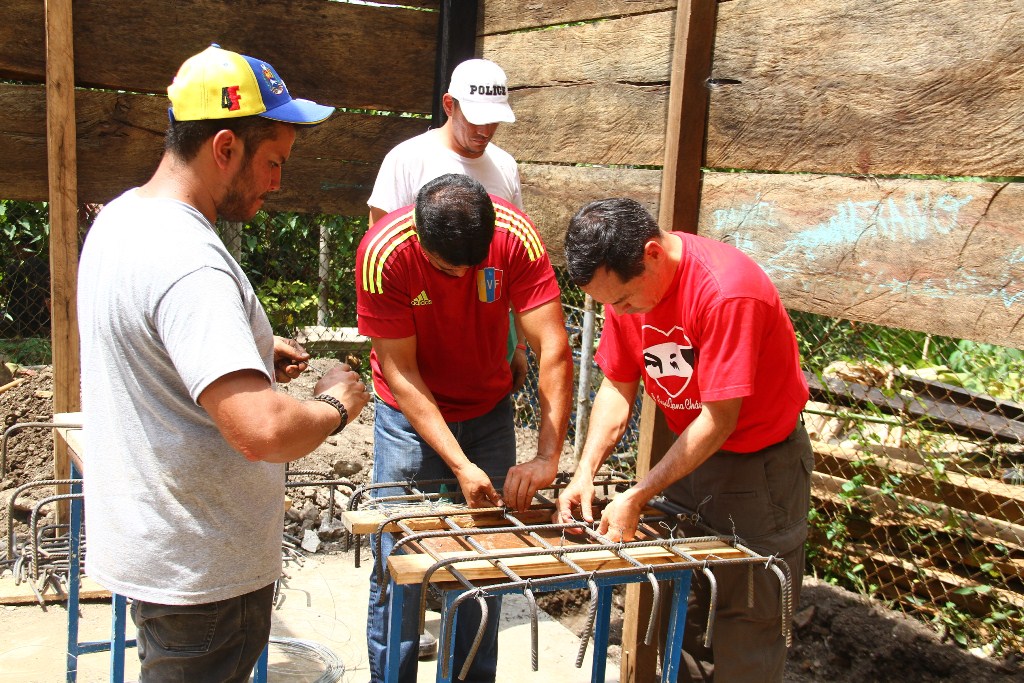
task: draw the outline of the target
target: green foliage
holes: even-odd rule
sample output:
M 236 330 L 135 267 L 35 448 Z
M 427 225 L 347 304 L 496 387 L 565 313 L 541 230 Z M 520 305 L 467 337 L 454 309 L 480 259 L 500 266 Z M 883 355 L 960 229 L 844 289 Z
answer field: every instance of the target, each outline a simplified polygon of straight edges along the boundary
M 0 257 L 6 259 L 15 254 L 15 249 L 27 250 L 34 254 L 43 255 L 48 254 L 49 219 L 47 202 L 26 202 L 10 200 L 0 200 L 0 234 L 3 238 L 0 242 Z
M 320 278 L 319 267 L 321 231 L 330 250 L 326 279 L 323 284 L 326 294 L 325 323 L 330 326 L 355 326 L 355 253 L 360 240 L 367 228 L 366 216 L 348 217 L 319 214 L 307 215 L 292 213 L 269 214 L 261 211 L 253 220 L 243 226 L 241 263 L 266 310 L 276 334 L 292 335 L 296 327 L 317 324 Z
M 21 339 L 0 339 L 0 356 L 9 362 L 24 366 L 43 365 L 48 365 L 52 363 L 51 343 L 49 338 L 25 338 Z

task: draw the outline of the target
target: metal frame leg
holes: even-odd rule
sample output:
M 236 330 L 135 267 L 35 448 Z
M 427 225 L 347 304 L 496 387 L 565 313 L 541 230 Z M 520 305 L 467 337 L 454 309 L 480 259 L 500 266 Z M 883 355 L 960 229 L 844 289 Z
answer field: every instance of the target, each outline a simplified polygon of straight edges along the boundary
M 680 577 L 673 581 L 673 593 L 668 631 L 665 641 L 665 648 L 663 654 L 664 665 L 661 679 L 662 683 L 675 683 L 679 672 L 688 603 L 687 602 L 692 575 L 692 571 L 686 571 Z
M 402 621 L 405 598 L 405 587 L 390 581 L 389 616 L 387 635 L 386 666 L 385 676 L 388 683 L 396 683 L 399 679 L 401 660 Z
M 71 500 L 70 513 L 70 535 L 68 593 L 68 639 L 67 644 L 66 683 L 77 683 L 77 660 L 80 652 L 78 638 L 79 625 L 80 559 L 80 538 L 83 500 L 79 497 Z M 73 461 L 71 467 L 71 478 L 76 479 L 82 478 Z M 81 484 L 71 484 L 71 494 L 81 494 Z
M 112 612 L 110 650 L 111 654 L 110 665 L 110 683 L 122 683 L 124 679 L 126 638 L 125 638 L 127 597 L 113 593 L 112 598 Z
M 592 673 L 591 681 L 604 681 L 606 674 L 608 643 L 610 636 L 610 618 L 613 590 L 609 584 L 598 589 L 598 605 L 595 618 L 593 638 Z
M 269 642 L 264 648 L 255 666 L 253 677 L 253 683 L 267 683 L 268 671 L 269 649 Z

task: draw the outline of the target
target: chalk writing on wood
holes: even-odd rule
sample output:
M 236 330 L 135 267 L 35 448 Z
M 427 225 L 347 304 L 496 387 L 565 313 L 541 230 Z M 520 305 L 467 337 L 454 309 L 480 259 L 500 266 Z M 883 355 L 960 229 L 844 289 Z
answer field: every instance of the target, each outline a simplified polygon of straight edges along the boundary
M 1017 346 L 1024 342 L 1024 239 L 1019 217 L 1024 209 L 1024 187 L 1001 183 L 863 179 L 811 175 L 705 174 L 700 234 L 733 244 L 750 255 L 772 276 L 790 307 L 818 313 Z

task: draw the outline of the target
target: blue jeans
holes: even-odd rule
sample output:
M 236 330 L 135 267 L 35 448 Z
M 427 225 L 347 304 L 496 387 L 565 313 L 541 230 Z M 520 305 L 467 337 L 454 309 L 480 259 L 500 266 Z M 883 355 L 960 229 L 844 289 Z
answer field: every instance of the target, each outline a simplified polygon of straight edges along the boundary
M 401 412 L 378 400 L 375 404 L 374 437 L 374 463 L 372 477 L 373 483 L 454 478 L 453 473 L 438 454 L 422 440 Z M 488 413 L 480 417 L 448 425 L 467 457 L 493 480 L 503 479 L 516 460 L 512 403 L 506 396 Z M 372 682 L 385 681 L 390 587 L 377 585 L 376 576 L 371 576 L 367 624 L 368 652 Z M 417 585 L 405 588 L 405 607 L 402 619 L 399 682 L 416 683 L 418 661 L 418 608 L 421 588 Z M 488 598 L 488 622 L 484 637 L 465 680 L 470 683 L 492 683 L 495 679 L 497 660 L 497 643 L 500 597 Z M 455 652 L 452 666 L 455 679 L 461 670 L 479 625 L 480 613 L 475 600 L 468 600 L 459 608 L 455 636 Z M 385 562 L 394 545 L 392 534 L 383 534 L 381 549 Z M 377 496 L 396 495 L 398 490 L 380 489 L 373 493 Z M 370 545 L 376 549 L 375 537 Z M 383 593 L 384 604 L 379 604 Z
M 177 683 L 183 681 L 198 683 L 247 683 L 259 656 L 269 641 L 274 583 L 263 588 L 237 597 L 211 603 L 192 605 L 165 605 L 134 600 L 130 612 L 137 629 L 137 641 L 142 683 Z

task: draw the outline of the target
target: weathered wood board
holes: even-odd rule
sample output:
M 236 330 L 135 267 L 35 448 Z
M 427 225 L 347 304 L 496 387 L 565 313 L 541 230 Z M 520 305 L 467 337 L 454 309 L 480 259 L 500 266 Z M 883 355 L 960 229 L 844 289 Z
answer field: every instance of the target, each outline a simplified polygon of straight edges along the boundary
M 759 170 L 839 173 L 1024 176 L 1024 127 L 1024 56 L 1019 49 L 1019 36 L 1024 34 L 1024 15 L 1011 4 L 995 0 L 966 3 L 955 0 L 881 0 L 874 2 L 815 0 L 794 5 L 767 0 L 737 0 L 719 3 L 710 102 L 705 167 Z M 484 55 L 501 63 L 509 75 L 517 124 L 500 128 L 495 140 L 520 160 L 604 164 L 660 165 L 674 17 L 670 3 L 641 3 L 646 13 L 633 15 L 611 3 L 605 11 L 584 3 L 550 2 L 513 20 L 511 3 L 487 3 L 481 46 Z M 543 26 L 564 20 L 589 22 L 537 31 L 503 33 L 524 26 Z
M 598 164 L 661 165 L 664 160 L 664 141 L 674 12 L 664 11 L 651 14 L 613 19 L 597 23 L 562 27 L 545 31 L 489 36 L 481 40 L 483 56 L 501 63 L 509 76 L 510 100 L 518 121 L 500 126 L 493 140 L 522 162 L 568 162 Z
M 570 220 L 577 211 L 589 202 L 613 196 L 628 196 L 644 204 L 656 216 L 662 171 L 645 169 L 616 169 L 538 164 L 519 164 L 526 211 L 537 226 L 545 242 L 551 261 L 557 266 L 564 266 L 564 236 Z
M 813 445 L 819 471 L 849 480 L 860 474 L 867 485 L 882 486 L 889 481 L 887 477 L 895 474 L 901 478 L 900 491 L 909 496 L 942 504 L 952 508 L 1001 520 L 1017 526 L 1024 525 L 1024 493 L 1019 486 L 1008 485 L 998 481 L 946 471 L 941 478 L 935 478 L 928 467 L 878 456 L 865 459 L 863 453 L 851 452 L 836 446 L 814 441 Z
M 363 215 L 379 162 L 393 145 L 426 129 L 427 119 L 390 117 L 340 112 L 320 126 L 301 130 L 284 172 L 282 189 L 268 197 L 266 209 L 353 215 Z M 167 97 L 82 90 L 76 91 L 76 116 L 78 131 L 78 193 L 80 202 L 105 202 L 149 178 L 159 162 L 167 120 Z M 47 198 L 45 95 L 42 86 L 0 85 L 0 195 L 8 199 L 43 200 Z
M 872 513 L 883 517 L 906 516 L 908 510 L 928 510 L 930 522 L 952 528 L 961 528 L 977 537 L 981 541 L 991 543 L 1002 543 L 1024 549 L 1024 526 L 1015 525 L 999 519 L 976 514 L 967 515 L 942 503 L 937 503 L 889 490 L 885 491 L 871 485 L 862 485 L 859 489 L 859 504 L 868 507 Z M 815 470 L 812 474 L 812 495 L 817 499 L 839 499 L 840 495 L 845 493 L 843 487 L 849 480 Z M 915 517 L 919 522 L 923 517 Z
M 163 94 L 183 60 L 215 42 L 223 47 L 270 61 L 295 95 L 342 107 L 430 113 L 438 13 L 391 7 L 329 2 L 325 0 L 291 0 L 275 3 L 242 0 L 226 5 L 216 0 L 191 0 L 187 2 L 121 2 L 101 0 L 73 3 L 75 76 L 77 85 Z M 0 78 L 34 82 L 44 81 L 44 3 L 37 0 L 5 0 L 0 32 Z M 416 3 L 438 8 L 438 1 Z
M 1021 48 L 1024 15 L 1019 4 L 1002 0 L 877 0 L 815 0 L 784 4 L 774 0 L 740 0 L 720 3 L 712 78 L 740 81 L 712 89 L 707 136 L 706 167 L 834 173 L 1024 176 L 1024 52 Z
M 5 576 L 0 579 L 0 605 L 23 605 L 38 604 L 38 598 L 28 583 L 15 584 L 12 576 Z M 79 596 L 79 600 L 110 600 L 111 593 L 88 577 L 82 575 Z M 66 602 L 67 595 L 54 592 L 50 589 L 42 596 L 45 603 L 60 602 Z
M 532 0 L 524 7 L 522 0 L 487 0 L 481 4 L 483 32 L 491 34 L 599 19 L 615 18 L 632 14 L 642 14 L 660 10 L 675 9 L 677 0 Z
M 1024 184 L 865 179 L 834 176 L 707 173 L 704 178 L 699 233 L 737 246 L 754 258 L 775 282 L 787 307 L 828 316 L 1024 348 Z

